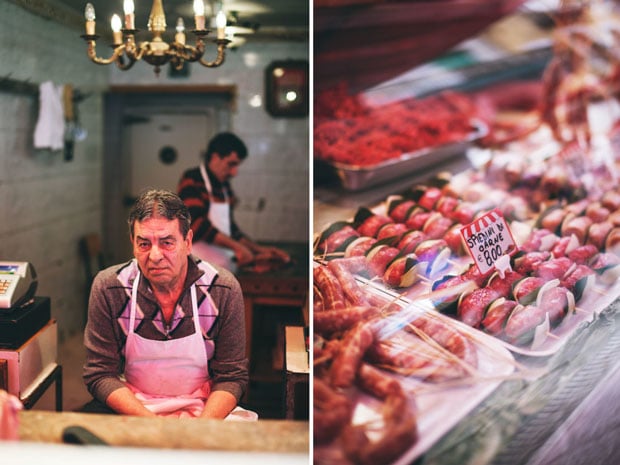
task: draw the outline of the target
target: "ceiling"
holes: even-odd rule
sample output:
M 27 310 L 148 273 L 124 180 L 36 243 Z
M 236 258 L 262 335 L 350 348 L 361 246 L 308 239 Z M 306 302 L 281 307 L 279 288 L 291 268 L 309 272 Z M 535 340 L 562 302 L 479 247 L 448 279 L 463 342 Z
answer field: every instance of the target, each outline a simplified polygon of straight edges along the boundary
M 278 41 L 282 40 L 291 41 L 308 41 L 309 27 L 309 0 L 205 0 L 205 12 L 208 18 L 215 15 L 210 10 L 218 11 L 218 4 L 223 4 L 223 8 L 227 13 L 229 24 L 234 23 L 242 28 L 234 30 L 236 36 L 243 37 L 247 41 Z M 95 8 L 98 26 L 98 30 L 102 30 L 105 24 L 109 24 L 109 19 L 115 12 L 123 18 L 123 0 L 57 0 L 60 3 L 74 11 L 82 14 L 87 1 L 91 2 Z M 178 17 L 183 17 L 187 30 L 193 28 L 193 0 L 162 0 L 168 29 L 173 30 Z M 146 30 L 152 1 L 148 0 L 134 0 L 135 8 L 135 21 L 137 29 Z

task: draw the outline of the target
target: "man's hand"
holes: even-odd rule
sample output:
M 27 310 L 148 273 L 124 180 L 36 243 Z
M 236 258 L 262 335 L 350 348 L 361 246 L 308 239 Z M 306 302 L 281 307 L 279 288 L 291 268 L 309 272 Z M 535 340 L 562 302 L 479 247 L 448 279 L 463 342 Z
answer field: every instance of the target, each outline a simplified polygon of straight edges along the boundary
M 238 267 L 242 267 L 249 264 L 254 262 L 254 255 L 250 249 L 241 244 L 237 243 L 233 250 L 235 255 Z
M 276 247 L 270 246 L 259 246 L 256 251 L 258 256 L 259 254 L 263 258 L 267 258 L 280 261 L 287 264 L 290 260 L 290 256 L 283 250 Z

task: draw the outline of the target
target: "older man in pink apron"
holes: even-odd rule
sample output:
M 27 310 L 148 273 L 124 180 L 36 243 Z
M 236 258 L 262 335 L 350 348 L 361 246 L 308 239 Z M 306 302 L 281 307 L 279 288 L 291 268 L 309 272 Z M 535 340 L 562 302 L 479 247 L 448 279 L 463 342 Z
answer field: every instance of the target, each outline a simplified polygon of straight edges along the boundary
M 269 258 L 285 262 L 290 261 L 287 253 L 277 248 L 262 246 L 256 243 L 243 233 L 234 220 L 232 209 L 235 198 L 229 180 L 237 174 L 239 166 L 247 156 L 247 148 L 241 139 L 230 133 L 220 133 L 210 141 L 205 157 L 200 166 L 186 171 L 179 182 L 178 192 L 189 210 L 192 218 L 191 228 L 194 235 L 192 254 L 210 263 L 218 265 L 234 272 L 239 267 L 253 263 L 258 257 L 262 259 Z
M 84 376 L 88 389 L 95 398 L 115 412 L 131 415 L 247 419 L 256 419 L 257 415 L 238 406 L 248 382 L 248 364 L 245 352 L 243 300 L 238 282 L 229 272 L 192 257 L 192 236 L 189 213 L 179 197 L 167 191 L 149 191 L 140 196 L 131 212 L 129 223 L 135 258 L 127 263 L 110 267 L 97 275 L 92 287 L 89 305 L 89 316 L 85 334 L 87 353 Z

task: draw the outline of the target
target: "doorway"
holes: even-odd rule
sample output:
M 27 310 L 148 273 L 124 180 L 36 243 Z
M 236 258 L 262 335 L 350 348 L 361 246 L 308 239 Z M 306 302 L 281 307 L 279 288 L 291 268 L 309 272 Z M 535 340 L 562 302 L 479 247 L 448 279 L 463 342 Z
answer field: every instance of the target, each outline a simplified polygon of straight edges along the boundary
M 120 263 L 132 257 L 126 221 L 129 209 L 137 196 L 145 188 L 162 188 L 176 191 L 176 185 L 184 170 L 197 165 L 209 139 L 217 132 L 231 130 L 231 114 L 234 107 L 235 86 L 191 86 L 177 87 L 126 86 L 113 88 L 105 96 L 105 152 L 103 173 L 103 246 L 107 264 Z

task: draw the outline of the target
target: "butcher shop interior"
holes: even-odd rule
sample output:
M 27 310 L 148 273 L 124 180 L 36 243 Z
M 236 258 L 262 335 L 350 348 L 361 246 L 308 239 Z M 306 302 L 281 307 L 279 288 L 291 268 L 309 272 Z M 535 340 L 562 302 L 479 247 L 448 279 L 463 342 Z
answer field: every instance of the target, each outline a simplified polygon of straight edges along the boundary
M 620 4 L 602 0 L 360 2 L 314 0 L 313 217 L 313 464 L 435 465 L 458 464 L 620 464 L 615 431 L 618 415 L 619 347 L 620 197 L 618 170 Z
M 611 0 L 0 0 L 0 363 L 0 462 L 15 465 L 38 463 L 184 463 L 356 465 L 618 465 L 620 313 L 620 2 Z M 199 242 L 229 250 L 215 250 L 230 268 L 213 275 L 214 259 L 200 256 Z M 210 150 L 221 133 L 232 146 Z M 145 266 L 147 256 L 171 267 Z M 156 213 L 144 205 L 155 197 Z

